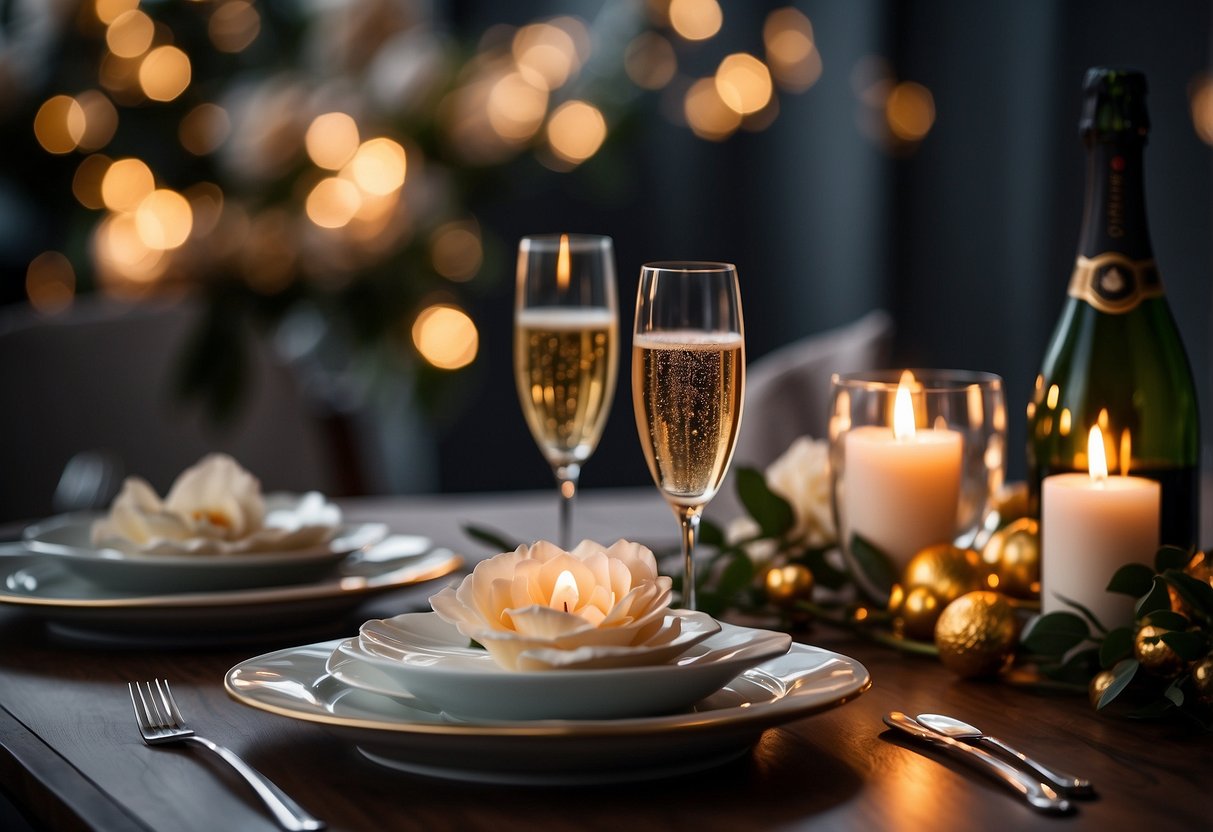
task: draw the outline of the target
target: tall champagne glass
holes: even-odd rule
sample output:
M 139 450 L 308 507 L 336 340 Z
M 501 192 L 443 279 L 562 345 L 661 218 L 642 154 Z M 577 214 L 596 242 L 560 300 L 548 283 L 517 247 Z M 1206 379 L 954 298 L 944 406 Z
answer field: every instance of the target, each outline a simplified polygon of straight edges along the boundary
M 515 378 L 523 413 L 534 438 L 558 480 L 560 496 L 560 544 L 567 549 L 571 542 L 571 516 L 581 468 L 597 446 L 613 399 L 617 376 L 618 318 L 613 244 L 610 237 L 576 234 L 526 236 L 519 244 L 514 329 L 514 358 Z
M 729 468 L 742 416 L 745 366 L 742 312 L 735 266 L 722 263 L 668 262 L 643 265 L 638 292 L 632 355 L 632 393 L 638 432 L 652 478 L 680 521 L 684 569 L 682 605 L 693 610 L 696 605 L 694 549 L 702 509 L 715 495 Z

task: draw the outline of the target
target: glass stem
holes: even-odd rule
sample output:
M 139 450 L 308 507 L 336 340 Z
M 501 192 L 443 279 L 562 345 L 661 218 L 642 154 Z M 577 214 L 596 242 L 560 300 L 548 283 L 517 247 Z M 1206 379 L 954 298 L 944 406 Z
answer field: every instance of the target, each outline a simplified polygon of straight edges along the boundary
M 695 543 L 699 529 L 702 506 L 690 507 L 680 506 L 675 509 L 681 525 L 681 541 L 684 566 L 684 576 L 682 596 L 682 608 L 693 610 L 697 609 L 695 570 L 693 555 Z
M 556 468 L 555 473 L 559 483 L 560 503 L 559 530 L 559 544 L 562 549 L 569 550 L 571 545 L 572 527 L 572 508 L 577 494 L 580 471 L 580 467 L 576 462 Z

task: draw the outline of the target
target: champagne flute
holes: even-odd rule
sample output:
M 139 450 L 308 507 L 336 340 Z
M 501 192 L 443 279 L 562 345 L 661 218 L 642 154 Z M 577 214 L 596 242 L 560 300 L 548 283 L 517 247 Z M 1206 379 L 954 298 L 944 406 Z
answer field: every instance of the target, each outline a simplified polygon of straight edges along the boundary
M 571 542 L 572 507 L 577 491 L 581 467 L 597 447 L 612 402 L 617 377 L 618 321 L 613 243 L 610 237 L 581 234 L 528 235 L 519 243 L 514 328 L 514 365 L 517 390 L 529 429 L 558 480 L 560 497 L 560 545 L 567 550 Z
M 696 609 L 696 597 L 693 552 L 702 510 L 715 495 L 730 466 L 742 415 L 745 365 L 741 304 L 735 267 L 729 263 L 667 262 L 643 265 L 638 290 L 632 356 L 632 394 L 638 432 L 652 478 L 680 521 L 684 574 L 682 601 L 685 608 Z

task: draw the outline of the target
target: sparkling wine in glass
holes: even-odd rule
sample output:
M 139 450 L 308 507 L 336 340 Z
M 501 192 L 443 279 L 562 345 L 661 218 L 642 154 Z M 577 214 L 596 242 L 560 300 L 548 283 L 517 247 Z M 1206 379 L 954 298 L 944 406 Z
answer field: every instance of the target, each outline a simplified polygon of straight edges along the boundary
M 567 549 L 571 543 L 571 514 L 582 466 L 595 450 L 610 410 L 616 384 L 618 343 L 618 314 L 613 245 L 610 237 L 578 234 L 524 236 L 519 245 L 514 326 L 514 362 L 516 386 L 529 430 L 558 480 L 560 496 L 560 545 Z
M 679 519 L 684 566 L 683 605 L 692 610 L 696 605 L 695 576 L 693 552 L 702 510 L 715 495 L 730 465 L 742 416 L 745 366 L 742 314 L 736 270 L 732 264 L 688 262 L 651 263 L 642 267 L 638 293 L 632 355 L 632 382 L 633 404 L 642 447 L 653 480 Z

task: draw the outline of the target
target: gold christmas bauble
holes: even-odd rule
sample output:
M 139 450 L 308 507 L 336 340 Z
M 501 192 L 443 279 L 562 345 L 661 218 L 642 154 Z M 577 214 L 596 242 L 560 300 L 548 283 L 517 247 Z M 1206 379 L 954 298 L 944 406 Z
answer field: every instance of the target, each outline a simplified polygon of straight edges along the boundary
M 1190 672 L 1194 688 L 1200 701 L 1209 704 L 1213 704 L 1213 654 L 1195 662 Z
M 1175 675 L 1183 668 L 1183 660 L 1173 649 L 1158 637 L 1169 631 L 1152 625 L 1144 625 L 1137 632 L 1134 639 L 1134 655 L 1143 669 L 1156 675 L 1167 677 Z
M 917 586 L 906 593 L 898 614 L 894 621 L 894 629 L 897 634 L 914 640 L 930 641 L 933 637 L 937 621 L 944 607 L 929 587 Z
M 988 582 L 990 588 L 1013 597 L 1023 599 L 1037 599 L 1040 593 L 1040 542 L 1038 521 L 1029 517 L 1023 517 L 997 530 L 982 550 L 982 560 L 989 571 Z
M 1204 551 L 1196 551 L 1183 570 L 1190 576 L 1213 586 L 1213 560 Z M 1191 618 L 1192 612 L 1184 600 L 1172 586 L 1167 585 L 1172 610 Z
M 980 554 L 974 550 L 960 548 L 946 543 L 925 548 L 912 557 L 904 571 L 902 583 L 908 596 L 911 591 L 918 587 L 926 587 L 933 593 L 941 606 L 945 606 L 967 592 L 982 588 L 984 584 L 984 567 Z
M 771 568 L 766 572 L 764 581 L 767 600 L 773 605 L 780 607 L 791 607 L 799 600 L 810 600 L 815 584 L 813 573 L 803 564 L 790 564 Z
M 934 635 L 941 662 L 951 671 L 962 677 L 995 676 L 1011 664 L 1018 628 L 1013 608 L 1004 596 L 990 591 L 974 591 L 964 595 L 946 606 L 937 622 Z
M 905 592 L 900 583 L 894 583 L 890 591 L 887 607 L 887 611 L 894 615 L 899 614 L 905 599 Z
M 993 507 L 998 514 L 1001 523 L 1008 524 L 1020 518 L 1029 516 L 1029 490 L 1026 482 L 1005 483 L 995 494 L 992 501 Z
M 1096 674 L 1089 682 L 1088 691 L 1089 700 L 1093 708 L 1097 707 L 1100 699 L 1103 694 L 1115 679 L 1115 674 L 1110 670 L 1103 670 Z

